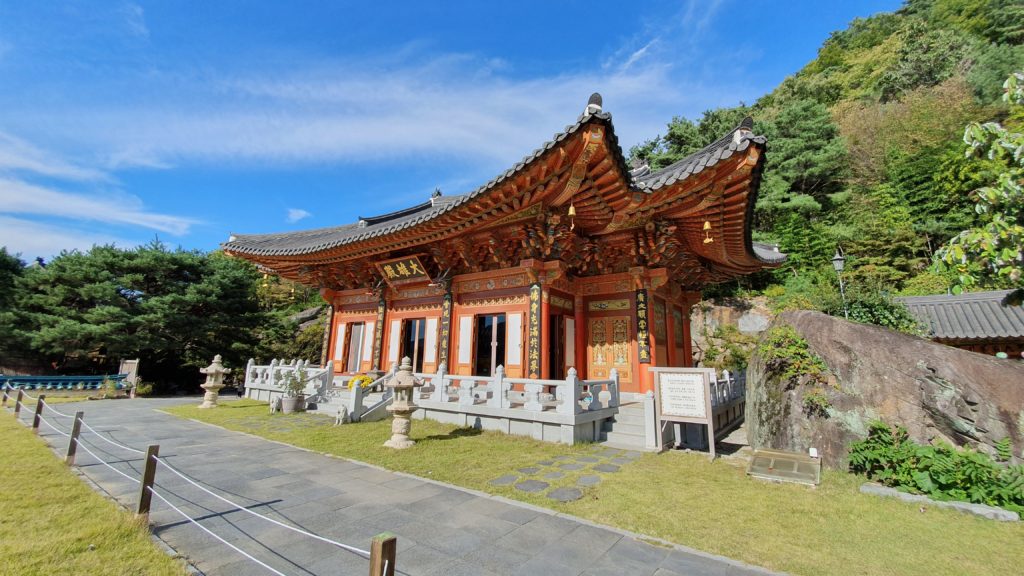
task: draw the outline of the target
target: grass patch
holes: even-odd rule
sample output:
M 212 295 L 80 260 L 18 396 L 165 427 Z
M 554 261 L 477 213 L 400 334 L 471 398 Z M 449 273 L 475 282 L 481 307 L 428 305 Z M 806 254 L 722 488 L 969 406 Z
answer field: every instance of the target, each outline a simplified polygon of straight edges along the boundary
M 585 490 L 583 499 L 563 505 L 543 497 L 489 484 L 490 480 L 549 458 L 595 452 L 594 445 L 564 446 L 490 432 L 462 429 L 431 421 L 414 421 L 412 435 L 418 446 L 399 452 L 380 446 L 390 435 L 390 421 L 333 426 L 322 415 L 269 415 L 265 403 L 242 401 L 222 404 L 217 410 L 199 410 L 193 406 L 173 407 L 168 412 L 318 451 L 520 500 L 773 569 L 798 574 L 860 575 L 867 574 L 974 575 L 1018 573 L 1024 560 L 1024 524 L 998 523 L 946 510 L 926 508 L 858 493 L 862 479 L 845 473 L 826 472 L 818 489 L 748 479 L 739 462 L 726 460 L 709 461 L 701 454 L 674 453 L 645 455 L 616 473 L 604 474 L 600 485 Z
M 181 576 L 186 573 L 182 564 L 161 551 L 151 542 L 145 524 L 92 490 L 72 474 L 45 444 L 9 414 L 1 414 L 0 419 L 0 487 L 0 574 L 24 576 L 81 575 L 105 575 L 118 576 L 133 574 Z

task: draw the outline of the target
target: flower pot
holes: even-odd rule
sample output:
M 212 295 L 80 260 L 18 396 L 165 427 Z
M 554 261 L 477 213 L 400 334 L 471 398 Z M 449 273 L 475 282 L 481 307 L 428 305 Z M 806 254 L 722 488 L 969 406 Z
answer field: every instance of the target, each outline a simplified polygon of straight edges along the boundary
M 281 411 L 286 414 L 296 412 L 300 412 L 304 410 L 306 404 L 304 395 L 300 395 L 292 397 L 286 396 L 281 398 Z

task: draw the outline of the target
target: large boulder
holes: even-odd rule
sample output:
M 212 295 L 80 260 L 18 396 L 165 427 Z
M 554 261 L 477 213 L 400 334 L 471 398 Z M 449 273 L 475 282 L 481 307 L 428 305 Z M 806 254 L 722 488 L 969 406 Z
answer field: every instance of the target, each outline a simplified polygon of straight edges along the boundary
M 955 348 L 876 326 L 855 323 L 813 311 L 792 311 L 781 314 L 771 326 L 790 325 L 807 341 L 810 351 L 820 357 L 828 368 L 823 384 L 811 385 L 800 379 L 783 381 L 756 350 L 748 366 L 746 419 L 749 440 L 753 447 L 805 452 L 812 447 L 817 448 L 826 466 L 844 467 L 850 442 L 865 438 L 870 421 L 879 419 L 906 427 L 911 437 L 922 444 L 941 439 L 956 445 L 966 445 L 994 455 L 994 444 L 1009 436 L 1016 458 L 1020 460 L 1024 439 L 1024 362 L 1001 359 Z M 808 393 L 820 395 L 823 390 L 828 404 L 804 401 Z

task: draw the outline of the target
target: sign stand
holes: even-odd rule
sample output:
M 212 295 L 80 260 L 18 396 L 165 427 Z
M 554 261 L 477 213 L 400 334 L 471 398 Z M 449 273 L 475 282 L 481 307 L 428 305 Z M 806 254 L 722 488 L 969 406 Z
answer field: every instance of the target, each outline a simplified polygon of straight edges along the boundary
M 658 447 L 663 447 L 663 422 L 698 424 L 706 426 L 708 445 L 711 459 L 716 458 L 714 423 L 712 406 L 710 370 L 697 368 L 650 367 L 647 369 L 654 374 L 655 396 L 656 439 Z

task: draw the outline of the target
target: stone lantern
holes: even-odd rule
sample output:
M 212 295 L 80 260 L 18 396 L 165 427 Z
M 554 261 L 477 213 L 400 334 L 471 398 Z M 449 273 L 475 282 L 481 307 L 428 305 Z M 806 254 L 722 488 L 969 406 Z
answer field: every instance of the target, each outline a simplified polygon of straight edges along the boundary
M 218 406 L 217 402 L 220 389 L 224 388 L 224 376 L 230 373 L 232 369 L 224 369 L 222 362 L 222 357 L 218 353 L 213 360 L 210 366 L 200 369 L 200 373 L 208 375 L 206 381 L 201 387 L 206 391 L 203 402 L 198 408 L 213 408 Z
M 404 449 L 412 446 L 416 443 L 409 438 L 411 427 L 411 415 L 418 408 L 414 402 L 413 397 L 415 388 L 422 386 L 422 382 L 417 381 L 413 373 L 410 357 L 404 357 L 400 366 L 394 376 L 383 385 L 393 389 L 393 402 L 385 409 L 393 415 L 392 436 L 384 445 L 396 449 Z

